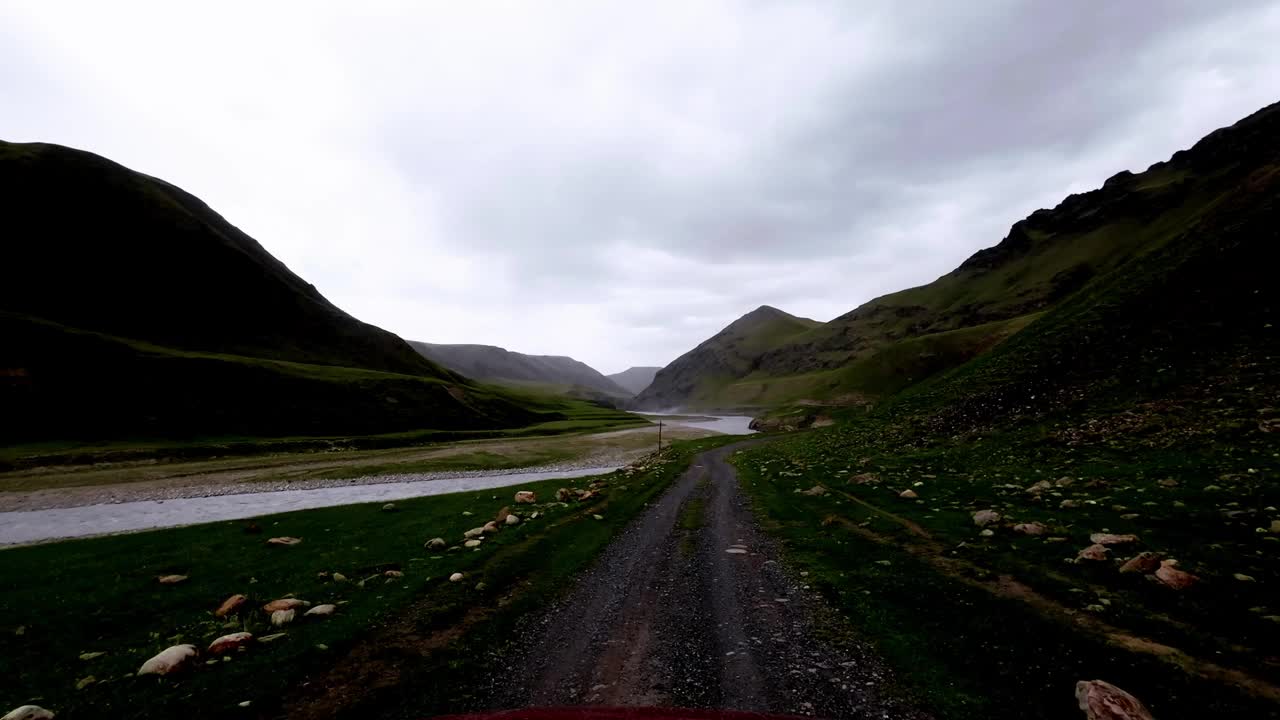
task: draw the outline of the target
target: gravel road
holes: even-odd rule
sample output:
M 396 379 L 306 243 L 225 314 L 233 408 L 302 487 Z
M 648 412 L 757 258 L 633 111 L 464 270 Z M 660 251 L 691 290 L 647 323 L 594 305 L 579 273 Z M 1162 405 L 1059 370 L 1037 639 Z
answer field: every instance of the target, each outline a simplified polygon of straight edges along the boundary
M 611 546 L 559 604 L 523 622 L 516 651 L 495 662 L 495 669 L 480 681 L 481 698 L 474 710 L 535 706 L 591 705 L 714 708 L 838 718 L 926 718 L 924 714 L 886 692 L 890 674 L 868 646 L 848 638 L 850 632 L 826 632 L 842 621 L 781 564 L 776 547 L 759 530 L 725 457 L 751 441 L 700 454 L 687 473 Z

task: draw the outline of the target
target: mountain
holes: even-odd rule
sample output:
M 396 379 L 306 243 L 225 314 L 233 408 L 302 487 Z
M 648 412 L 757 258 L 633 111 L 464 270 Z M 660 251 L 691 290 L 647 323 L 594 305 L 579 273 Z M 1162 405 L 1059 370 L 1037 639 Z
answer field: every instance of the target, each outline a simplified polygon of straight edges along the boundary
M 663 368 L 658 367 L 634 366 L 624 371 L 606 376 L 616 384 L 634 395 L 640 393 L 652 383 L 656 373 Z
M 761 350 L 742 358 L 737 371 L 690 366 L 688 354 L 661 372 L 682 377 L 681 385 L 668 388 L 663 402 L 694 407 L 766 407 L 793 404 L 859 405 L 877 403 L 904 389 L 976 359 L 1040 320 L 1044 314 L 1113 274 L 1138 272 L 1147 259 L 1214 215 L 1221 204 L 1265 180 L 1280 132 L 1280 110 L 1274 104 L 1228 128 L 1214 132 L 1190 148 L 1139 173 L 1120 172 L 1095 191 L 1070 196 L 1052 210 L 1039 210 L 1015 224 L 1000 244 L 977 252 L 956 269 L 929 284 L 876 298 L 844 315 L 778 342 L 766 337 L 753 344 Z
M 472 378 L 496 383 L 558 388 L 567 394 L 581 394 L 591 397 L 598 395 L 616 398 L 631 397 L 631 393 L 586 364 L 567 356 L 528 355 L 493 346 L 466 344 L 434 344 L 411 340 L 410 345 L 424 357 L 440 365 Z
M 380 432 L 413 428 L 495 427 L 532 422 L 539 415 L 425 359 L 397 336 L 357 320 L 328 302 L 319 292 L 197 198 L 164 181 L 131 170 L 96 155 L 55 145 L 0 143 L 0 197 L 3 201 L 5 263 L 0 264 L 0 397 L 6 408 L 5 437 L 33 439 L 235 434 Z
M 633 404 L 636 408 L 658 410 L 686 406 L 713 407 L 725 397 L 724 388 L 735 380 L 754 372 L 760 358 L 771 349 L 779 346 L 804 333 L 822 327 L 820 322 L 794 316 L 770 306 L 762 306 L 731 323 L 715 335 L 675 360 L 657 373 L 652 383 L 636 396 Z

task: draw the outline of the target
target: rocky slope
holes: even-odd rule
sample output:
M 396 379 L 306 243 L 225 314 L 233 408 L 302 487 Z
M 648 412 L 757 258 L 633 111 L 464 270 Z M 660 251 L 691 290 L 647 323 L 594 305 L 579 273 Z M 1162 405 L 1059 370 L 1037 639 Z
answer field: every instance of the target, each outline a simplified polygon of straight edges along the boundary
M 606 376 L 616 384 L 634 395 L 640 393 L 652 383 L 656 374 L 662 367 L 634 366 L 624 371 Z
M 808 401 L 836 404 L 870 404 L 983 355 L 1063 303 L 1115 273 L 1140 271 L 1150 255 L 1186 236 L 1188 228 L 1228 222 L 1214 213 L 1224 198 L 1243 193 L 1259 203 L 1262 198 L 1247 189 L 1267 181 L 1280 128 L 1280 108 L 1274 104 L 1229 127 L 1214 132 L 1192 147 L 1139 173 L 1120 172 L 1095 191 L 1070 196 L 1052 210 L 1039 210 L 1016 224 L 999 244 L 976 253 L 955 270 L 929 284 L 877 298 L 836 319 L 776 341 L 751 342 L 755 350 L 732 365 L 696 364 L 687 354 L 658 375 L 681 380 L 666 385 L 661 399 L 670 405 L 768 407 Z
M 510 351 L 500 347 L 474 344 L 435 344 L 411 340 L 410 346 L 431 361 L 469 377 L 490 382 L 540 385 L 554 387 L 595 391 L 606 396 L 625 398 L 632 394 L 593 368 L 573 358 L 564 356 L 530 355 Z
M 373 432 L 418 428 L 489 427 L 528 423 L 538 414 L 481 388 L 419 355 L 397 336 L 352 318 L 197 198 L 166 182 L 130 170 L 96 155 L 55 145 L 0 143 L 0 197 L 4 198 L 4 260 L 0 270 L 0 402 L 4 407 L 6 437 L 28 440 Z

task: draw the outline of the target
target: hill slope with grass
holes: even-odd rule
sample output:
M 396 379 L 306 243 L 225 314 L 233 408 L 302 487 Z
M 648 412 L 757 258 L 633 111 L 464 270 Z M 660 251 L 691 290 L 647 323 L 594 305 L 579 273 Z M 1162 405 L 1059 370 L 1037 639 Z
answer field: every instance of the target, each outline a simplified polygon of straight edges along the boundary
M 817 321 L 797 317 L 769 306 L 762 306 L 731 323 L 715 335 L 675 360 L 657 373 L 651 384 L 636 396 L 633 404 L 637 409 L 660 410 L 681 407 L 712 407 L 721 401 L 723 387 L 752 372 L 761 356 L 768 350 L 785 342 L 790 338 L 821 326 Z
M 662 368 L 646 366 L 634 366 L 624 371 L 606 376 L 615 383 L 634 395 L 640 393 L 652 383 L 656 375 Z
M 26 441 L 144 437 L 267 435 L 388 432 L 418 428 L 510 427 L 552 418 L 490 388 L 478 386 L 422 357 L 397 336 L 352 318 L 198 199 L 174 186 L 92 154 L 55 145 L 0 143 L 0 194 L 5 204 L 4 262 L 0 270 L 0 398 L 5 408 L 5 437 Z
M 842 316 L 776 343 L 763 343 L 763 351 L 738 366 L 745 370 L 716 378 L 717 392 L 707 395 L 673 393 L 672 399 L 695 405 L 767 407 L 807 401 L 832 405 L 874 404 L 903 389 L 979 357 L 1029 325 L 1039 317 L 1118 269 L 1139 267 L 1143 257 L 1183 236 L 1243 183 L 1262 182 L 1250 173 L 1267 165 L 1275 140 L 1278 109 L 1272 105 L 1228 128 L 1214 132 L 1190 148 L 1139 173 L 1119 172 L 1096 190 L 1068 197 L 1054 209 L 1037 211 L 1015 225 L 998 245 L 977 252 L 956 269 L 929 284 L 879 297 Z M 685 388 L 702 387 L 698 382 L 686 382 Z
M 632 394 L 593 368 L 573 358 L 565 356 L 531 355 L 510 351 L 500 347 L 474 344 L 435 344 L 411 340 L 412 348 L 432 361 L 466 376 L 483 381 L 529 387 L 563 388 L 566 393 L 587 391 L 591 394 L 620 399 L 628 397 Z

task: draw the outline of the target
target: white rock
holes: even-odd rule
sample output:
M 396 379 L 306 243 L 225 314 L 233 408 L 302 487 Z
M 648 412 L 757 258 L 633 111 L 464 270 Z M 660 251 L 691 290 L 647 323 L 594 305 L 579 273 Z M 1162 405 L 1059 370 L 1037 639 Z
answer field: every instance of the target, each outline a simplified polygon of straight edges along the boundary
M 477 539 L 469 539 L 464 542 L 464 548 L 473 548 L 478 547 L 482 544 L 481 540 Z
M 514 501 L 518 504 L 531 504 L 536 502 L 536 496 L 534 492 L 525 490 L 515 492 Z
M 292 622 L 296 616 L 296 610 L 291 609 L 279 610 L 272 612 L 270 621 L 273 626 L 280 627 Z
M 23 705 L 11 711 L 5 715 L 0 720 L 50 720 L 55 717 L 54 713 L 41 707 L 34 705 Z
M 183 669 L 190 661 L 196 657 L 197 651 L 195 646 L 190 644 L 183 644 L 169 647 L 144 663 L 136 674 L 141 675 L 166 675 Z
M 304 613 L 304 616 L 328 616 L 333 614 L 336 610 L 336 605 L 332 604 L 321 604 L 311 608 Z
M 477 527 L 464 532 L 464 539 L 471 539 L 476 538 L 484 534 L 486 531 L 484 527 Z
M 432 539 L 426 543 L 425 548 L 432 550 L 439 550 L 445 548 L 447 544 L 445 540 L 442 538 L 437 537 Z
M 509 514 L 506 518 L 505 523 L 509 526 L 513 526 L 519 524 L 521 521 L 517 515 L 513 514 Z
M 454 572 L 449 578 L 449 582 L 458 582 L 464 579 L 464 574 L 459 572 Z
M 267 544 L 282 546 L 289 546 L 296 545 L 302 542 L 302 538 L 283 536 L 281 537 L 274 537 L 267 540 Z

